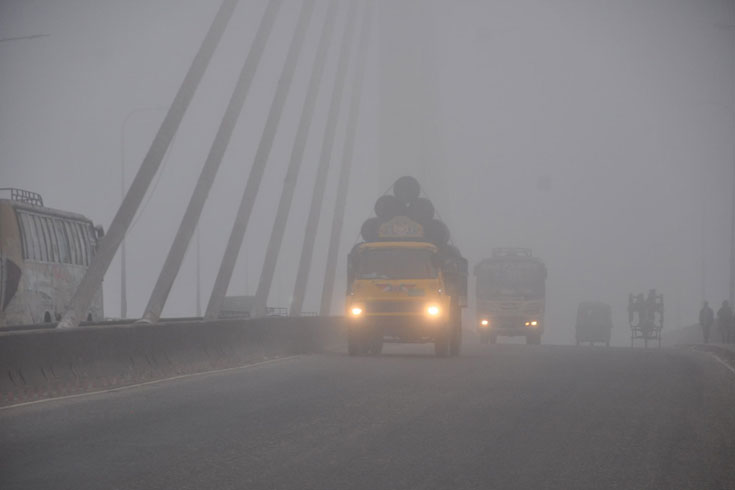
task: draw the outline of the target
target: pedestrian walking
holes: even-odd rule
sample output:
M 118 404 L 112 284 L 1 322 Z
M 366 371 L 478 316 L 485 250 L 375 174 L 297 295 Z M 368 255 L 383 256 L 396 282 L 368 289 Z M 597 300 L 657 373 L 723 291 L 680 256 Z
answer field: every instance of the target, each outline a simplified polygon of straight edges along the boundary
M 703 332 L 704 344 L 709 343 L 710 333 L 711 328 L 714 323 L 714 313 L 711 307 L 709 306 L 707 301 L 704 301 L 703 306 L 699 313 L 699 322 Z
M 721 337 L 723 343 L 728 343 L 730 331 L 733 320 L 732 315 L 732 311 L 728 301 L 724 300 L 720 308 L 717 313 L 717 324 L 720 331 Z

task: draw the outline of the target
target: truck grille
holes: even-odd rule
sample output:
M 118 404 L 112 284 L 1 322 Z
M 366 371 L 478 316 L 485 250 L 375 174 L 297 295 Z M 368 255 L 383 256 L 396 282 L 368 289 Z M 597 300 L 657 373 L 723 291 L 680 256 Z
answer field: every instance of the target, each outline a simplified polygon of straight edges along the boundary
M 424 305 L 422 302 L 410 301 L 377 301 L 366 304 L 366 313 L 422 313 Z

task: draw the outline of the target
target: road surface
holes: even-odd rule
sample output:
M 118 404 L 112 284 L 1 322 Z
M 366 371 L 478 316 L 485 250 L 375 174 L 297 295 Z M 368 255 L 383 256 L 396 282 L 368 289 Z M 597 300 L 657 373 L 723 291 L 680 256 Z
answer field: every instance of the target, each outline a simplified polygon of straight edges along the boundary
M 469 489 L 735 489 L 735 375 L 708 354 L 680 349 L 646 350 L 642 349 L 468 344 L 461 358 L 435 359 L 426 346 L 389 346 L 381 358 L 350 358 L 341 353 L 295 357 L 242 369 L 193 377 L 111 392 L 0 410 L 0 489 L 8 489 Z

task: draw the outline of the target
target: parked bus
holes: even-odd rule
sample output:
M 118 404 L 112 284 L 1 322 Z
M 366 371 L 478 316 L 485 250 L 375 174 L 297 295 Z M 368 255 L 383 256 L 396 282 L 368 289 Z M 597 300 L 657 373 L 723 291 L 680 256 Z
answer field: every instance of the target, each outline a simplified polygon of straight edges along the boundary
M 98 239 L 102 233 L 101 228 L 95 228 L 91 220 L 81 215 L 44 207 L 42 197 L 38 194 L 23 189 L 0 189 L 4 195 L 9 194 L 9 198 L 0 198 L 0 326 L 48 323 L 58 321 L 70 302 L 94 255 Z M 95 297 L 86 316 L 86 321 L 97 321 L 103 318 L 102 290 Z

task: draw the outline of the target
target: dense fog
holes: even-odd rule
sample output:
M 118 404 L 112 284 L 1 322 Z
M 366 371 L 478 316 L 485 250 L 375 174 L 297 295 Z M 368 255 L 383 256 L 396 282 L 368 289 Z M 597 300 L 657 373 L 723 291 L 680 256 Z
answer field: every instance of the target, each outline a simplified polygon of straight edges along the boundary
M 530 247 L 549 270 L 545 343 L 571 343 L 576 305 L 583 300 L 601 300 L 613 305 L 615 343 L 627 342 L 627 295 L 656 288 L 665 295 L 667 331 L 695 323 L 702 298 L 717 306 L 728 294 L 735 146 L 735 2 L 723 0 L 563 0 L 423 1 L 377 2 L 371 31 L 333 311 L 342 311 L 346 257 L 375 201 L 400 174 L 416 175 L 448 225 L 455 243 L 473 265 L 499 246 Z M 189 0 L 0 0 L 0 184 L 40 192 L 50 207 L 79 212 L 107 228 L 121 200 L 121 164 L 127 186 L 137 170 L 220 3 Z M 129 316 L 141 316 L 211 143 L 267 2 L 242 0 L 127 237 Z M 195 255 L 200 254 L 202 303 L 209 295 L 299 14 L 298 2 L 284 2 L 200 222 L 199 249 L 193 241 L 163 314 L 170 317 L 196 314 Z M 327 7 L 321 0 L 316 5 L 229 293 L 254 295 Z M 348 2 L 341 2 L 286 234 L 268 305 L 289 306 L 334 78 Z M 318 310 L 356 56 L 352 56 L 304 311 Z M 120 315 L 120 264 L 117 258 L 105 275 L 105 316 Z M 467 328 L 475 321 L 470 309 L 466 316 Z

